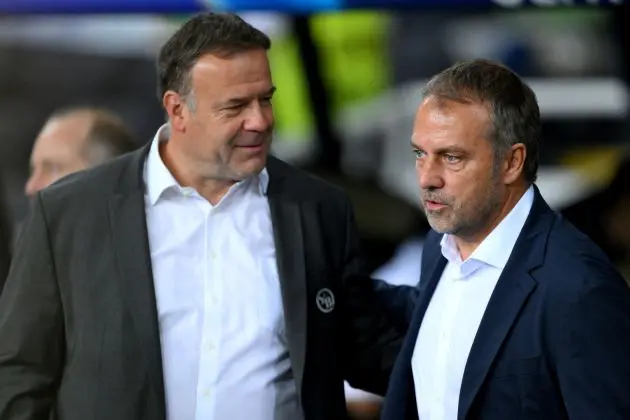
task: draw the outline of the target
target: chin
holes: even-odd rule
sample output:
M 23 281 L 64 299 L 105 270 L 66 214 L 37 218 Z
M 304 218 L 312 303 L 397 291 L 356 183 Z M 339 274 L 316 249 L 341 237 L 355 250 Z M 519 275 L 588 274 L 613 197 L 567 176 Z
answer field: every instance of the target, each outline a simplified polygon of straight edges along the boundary
M 442 226 L 437 226 L 433 224 L 430 224 L 432 230 L 439 234 L 450 234 L 451 232 L 451 230 Z
M 263 164 L 251 165 L 243 166 L 235 171 L 238 175 L 238 179 L 241 180 L 245 179 L 251 176 L 257 175 L 264 169 L 265 165 L 264 162 Z
M 436 232 L 440 234 L 451 234 L 455 231 L 455 227 L 452 224 L 446 223 L 443 221 L 433 219 L 433 221 L 431 217 L 428 217 L 427 220 L 431 228 Z

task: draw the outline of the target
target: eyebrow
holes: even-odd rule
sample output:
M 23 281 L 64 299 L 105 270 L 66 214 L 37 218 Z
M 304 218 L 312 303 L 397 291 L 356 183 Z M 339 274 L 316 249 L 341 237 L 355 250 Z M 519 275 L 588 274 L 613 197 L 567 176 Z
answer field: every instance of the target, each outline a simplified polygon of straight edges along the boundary
M 436 150 L 435 151 L 436 154 L 446 154 L 453 153 L 464 154 L 468 154 L 468 152 L 464 149 L 459 146 L 453 145 L 449 145 L 440 148 Z M 424 151 L 422 148 L 415 144 L 412 139 L 411 144 L 412 149 Z
M 237 97 L 227 100 L 224 104 L 224 106 L 227 105 L 241 104 L 247 102 L 252 99 L 250 98 L 252 97 Z M 259 96 L 263 97 L 272 96 L 275 92 L 277 90 L 276 86 L 272 86 L 272 87 L 261 95 Z

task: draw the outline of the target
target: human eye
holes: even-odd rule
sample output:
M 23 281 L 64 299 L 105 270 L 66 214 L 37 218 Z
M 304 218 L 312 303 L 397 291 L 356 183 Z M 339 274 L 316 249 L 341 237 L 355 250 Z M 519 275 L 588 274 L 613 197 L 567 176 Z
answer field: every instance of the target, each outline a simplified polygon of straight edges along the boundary
M 233 111 L 242 109 L 244 106 L 244 105 L 240 103 L 238 104 L 232 104 L 225 107 L 224 109 L 229 111 Z
M 444 157 L 444 158 L 447 162 L 452 164 L 454 163 L 458 163 L 461 161 L 461 157 L 451 154 L 446 154 Z
M 415 148 L 413 149 L 413 153 L 416 159 L 419 159 L 425 156 L 425 152 L 419 149 Z

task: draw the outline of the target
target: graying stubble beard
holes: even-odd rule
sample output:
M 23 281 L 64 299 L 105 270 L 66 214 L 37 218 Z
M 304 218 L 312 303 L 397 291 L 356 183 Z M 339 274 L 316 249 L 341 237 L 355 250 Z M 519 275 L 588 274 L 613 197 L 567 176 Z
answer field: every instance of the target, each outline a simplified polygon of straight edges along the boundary
M 456 225 L 450 234 L 463 238 L 474 237 L 480 233 L 490 221 L 497 209 L 501 207 L 501 199 L 497 195 L 497 188 L 500 183 L 498 171 L 493 170 L 491 179 L 485 191 L 485 195 L 484 200 L 479 201 L 477 207 L 468 213 L 469 219 L 460 220 L 459 226 Z
M 436 224 L 431 222 L 431 213 L 425 209 L 424 205 L 421 206 L 432 229 L 439 233 L 452 235 L 464 238 L 469 237 L 473 237 L 480 232 L 492 217 L 497 208 L 501 206 L 501 201 L 496 194 L 496 190 L 500 183 L 500 160 L 497 158 L 493 164 L 493 169 L 491 174 L 491 178 L 485 191 L 484 200 L 479 202 L 475 209 L 471 209 L 467 214 L 458 214 L 463 217 L 451 219 L 453 223 L 451 229 L 443 230 L 438 230 Z M 451 210 L 451 215 L 456 215 L 462 208 L 462 206 L 456 206 L 451 199 L 446 204 L 450 206 Z M 436 201 L 443 201 L 439 195 L 427 194 L 422 199 L 436 199 Z

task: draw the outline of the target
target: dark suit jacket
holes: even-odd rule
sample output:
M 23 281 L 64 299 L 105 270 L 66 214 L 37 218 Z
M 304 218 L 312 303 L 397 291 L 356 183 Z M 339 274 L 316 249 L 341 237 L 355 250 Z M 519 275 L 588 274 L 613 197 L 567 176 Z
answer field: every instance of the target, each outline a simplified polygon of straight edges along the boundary
M 602 252 L 585 236 L 551 210 L 537 191 L 533 207 L 486 309 L 469 355 L 460 391 L 458 420 L 555 420 L 559 419 L 584 420 L 606 419 L 615 420 L 630 419 L 630 290 Z M 393 372 L 384 407 L 383 420 L 417 419 L 414 384 L 410 362 L 423 317 L 446 263 L 439 245 L 441 236 L 434 232 L 428 237 L 423 250 L 422 280 L 416 293 L 408 293 L 408 302 L 416 301 L 407 336 Z M 403 301 L 400 305 L 401 318 L 409 306 Z
M 11 243 L 12 239 L 11 228 L 11 221 L 8 212 L 6 197 L 2 188 L 0 188 L 0 293 L 1 295 L 5 280 L 8 274 L 11 258 Z
M 165 401 L 158 324 L 144 206 L 143 167 L 148 147 L 104 165 L 70 177 L 39 193 L 24 229 L 0 303 L 0 420 L 47 419 L 51 408 L 60 420 L 165 420 Z M 356 387 L 383 394 L 403 336 L 391 332 L 382 318 L 376 315 L 371 284 L 362 274 L 358 238 L 350 204 L 343 192 L 272 157 L 267 166 L 270 178 L 268 197 L 272 217 L 291 362 L 306 420 L 346 418 L 343 378 Z M 327 314 L 317 308 L 316 294 L 326 287 L 335 295 L 335 308 Z

